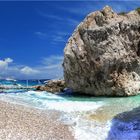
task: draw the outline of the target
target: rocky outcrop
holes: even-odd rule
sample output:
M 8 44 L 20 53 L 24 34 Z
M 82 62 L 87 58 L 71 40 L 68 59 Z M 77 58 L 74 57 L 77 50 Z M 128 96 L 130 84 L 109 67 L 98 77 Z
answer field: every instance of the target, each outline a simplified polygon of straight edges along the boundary
M 105 95 L 110 96 L 125 96 L 134 95 L 138 93 L 140 89 L 140 14 L 135 10 L 128 13 L 124 15 L 120 15 L 116 13 L 107 5 L 102 11 L 97 11 L 89 14 L 84 20 L 84 21 L 79 24 L 72 35 L 69 39 L 64 51 L 64 61 L 63 65 L 64 69 L 64 76 L 67 86 L 77 92 L 99 96 Z
M 53 93 L 59 93 L 64 91 L 65 87 L 65 81 L 63 80 L 52 80 L 48 81 L 44 86 L 39 86 L 35 87 L 35 89 L 41 91 L 45 91 Z

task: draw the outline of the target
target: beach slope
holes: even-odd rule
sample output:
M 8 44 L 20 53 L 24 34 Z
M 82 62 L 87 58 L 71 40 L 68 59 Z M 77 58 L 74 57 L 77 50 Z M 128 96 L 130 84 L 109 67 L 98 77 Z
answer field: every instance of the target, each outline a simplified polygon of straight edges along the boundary
M 52 111 L 45 111 L 37 109 L 30 108 L 23 106 L 6 102 L 0 101 L 0 139 L 7 140 L 52 140 L 72 140 L 74 139 L 70 131 L 69 130 L 68 126 L 65 125 L 58 121 L 58 119 L 59 113 Z

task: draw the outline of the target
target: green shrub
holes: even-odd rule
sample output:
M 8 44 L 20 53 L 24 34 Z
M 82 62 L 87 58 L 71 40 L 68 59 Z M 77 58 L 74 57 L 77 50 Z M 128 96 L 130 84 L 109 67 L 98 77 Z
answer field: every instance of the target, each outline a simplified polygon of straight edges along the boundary
M 121 15 L 126 15 L 128 13 L 124 12 L 121 12 L 117 14 Z
M 136 10 L 140 15 L 140 8 L 139 6 Z

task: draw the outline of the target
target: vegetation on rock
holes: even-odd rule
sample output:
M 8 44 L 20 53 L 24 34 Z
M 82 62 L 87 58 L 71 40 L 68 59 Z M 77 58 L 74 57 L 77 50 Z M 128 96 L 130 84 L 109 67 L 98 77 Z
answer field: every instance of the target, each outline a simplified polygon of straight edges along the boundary
M 140 8 L 139 6 L 136 10 L 140 15 Z
M 126 12 L 121 12 L 117 14 L 121 15 L 126 15 L 128 13 Z

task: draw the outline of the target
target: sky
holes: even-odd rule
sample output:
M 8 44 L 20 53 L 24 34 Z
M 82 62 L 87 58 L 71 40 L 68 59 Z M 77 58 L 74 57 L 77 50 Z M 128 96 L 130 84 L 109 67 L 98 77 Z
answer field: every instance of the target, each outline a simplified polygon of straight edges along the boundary
M 104 6 L 108 5 L 112 7 L 114 11 L 119 12 L 127 12 L 131 10 L 135 9 L 140 6 L 140 0 L 134 1 L 80 1 L 60 1 L 55 1 L 0 1 L 0 78 L 30 79 L 36 79 L 59 78 L 63 78 L 63 70 L 62 66 L 63 58 L 63 51 L 68 39 L 76 27 L 89 13 L 97 10 L 101 10 Z

